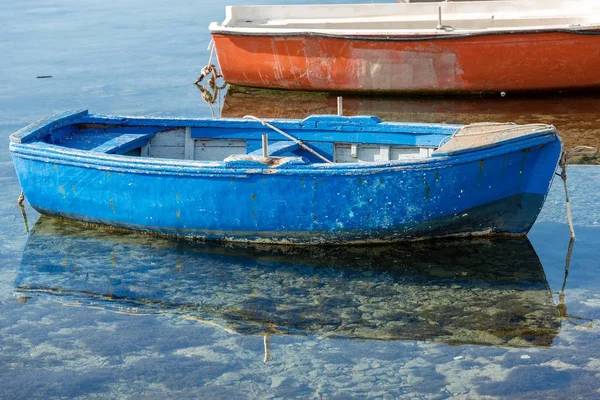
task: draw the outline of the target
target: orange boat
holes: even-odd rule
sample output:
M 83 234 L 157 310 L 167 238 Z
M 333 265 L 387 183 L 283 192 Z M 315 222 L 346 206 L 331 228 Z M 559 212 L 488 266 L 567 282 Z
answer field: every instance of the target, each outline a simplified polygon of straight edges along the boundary
M 228 83 L 243 86 L 298 90 L 409 93 L 451 93 L 574 90 L 600 88 L 600 0 L 534 0 L 530 1 L 474 1 L 458 2 L 269 6 L 227 6 L 224 23 L 211 22 L 210 29 L 223 77 Z

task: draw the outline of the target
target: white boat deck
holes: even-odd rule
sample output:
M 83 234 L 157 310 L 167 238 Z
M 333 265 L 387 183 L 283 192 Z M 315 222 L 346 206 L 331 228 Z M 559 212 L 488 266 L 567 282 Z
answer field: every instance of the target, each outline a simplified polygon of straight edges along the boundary
M 600 27 L 600 0 L 549 0 L 513 1 L 478 1 L 410 3 L 361 4 L 269 6 L 228 6 L 226 10 L 227 16 L 222 24 L 212 23 L 210 27 L 211 31 L 256 33 L 265 32 L 274 33 L 307 32 L 341 34 L 411 34 L 433 32 L 450 32 L 458 30 L 462 33 L 493 30 L 572 29 L 594 29 Z

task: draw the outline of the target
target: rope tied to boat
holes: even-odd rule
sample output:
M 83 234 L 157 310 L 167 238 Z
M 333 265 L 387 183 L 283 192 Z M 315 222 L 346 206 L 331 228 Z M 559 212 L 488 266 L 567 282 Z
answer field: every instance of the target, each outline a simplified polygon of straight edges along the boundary
M 22 190 L 17 200 L 17 203 L 19 208 L 21 212 L 25 227 L 26 232 L 29 233 L 29 230 L 27 216 L 26 211 L 24 205 L 25 196 L 23 191 Z
M 589 329 L 594 326 L 594 320 L 590 318 L 580 317 L 568 314 L 568 310 L 565 301 L 565 291 L 569 272 L 572 253 L 575 240 L 572 237 L 569 242 L 565 262 L 565 272 L 562 286 L 560 292 L 552 292 L 558 295 L 559 303 L 556 307 L 559 321 L 565 321 L 577 327 Z M 576 321 L 580 321 L 582 323 L 574 322 Z
M 323 156 L 307 145 L 299 139 L 285 132 L 271 124 L 257 117 L 251 115 L 247 115 L 242 118 L 254 120 L 271 129 L 294 142 L 304 149 L 308 151 L 327 163 L 332 163 L 334 162 Z
M 219 72 L 214 64 L 208 64 L 201 69 L 201 74 L 194 83 L 197 85 L 207 77 L 208 77 L 207 85 L 218 88 L 220 90 L 226 88 L 226 84 L 223 80 L 223 83 L 219 85 L 216 80 L 223 77 L 221 73 Z
M 209 84 L 216 87 L 223 90 L 226 86 L 226 84 L 224 81 L 222 85 L 217 84 L 216 80 L 223 77 L 221 73 L 217 69 L 213 62 L 213 57 L 215 50 L 214 40 L 211 40 L 207 49 L 210 53 L 208 62 L 201 70 L 200 76 L 196 80 L 194 83 L 198 86 L 205 78 L 209 77 Z
M 214 117 L 214 112 L 211 105 L 216 102 L 219 97 L 219 92 L 226 88 L 227 84 L 223 79 L 221 84 L 218 83 L 218 79 L 223 78 L 222 74 L 218 70 L 213 61 L 213 55 L 215 51 L 214 41 L 212 39 L 207 49 L 210 53 L 208 63 L 201 70 L 200 76 L 196 80 L 194 84 L 200 89 L 203 100 L 208 103 Z M 206 79 L 206 82 L 203 86 L 202 82 Z
M 222 89 L 216 86 L 210 84 L 214 81 L 210 80 L 208 85 L 195 85 L 200 90 L 202 99 L 207 103 L 211 111 L 212 116 L 215 117 L 215 112 L 213 108 L 213 104 L 217 102 L 220 98 L 220 92 Z
M 577 146 L 572 149 L 567 151 L 563 151 L 559 160 L 559 165 L 561 169 L 561 173 L 556 173 L 556 175 L 560 176 L 563 181 L 564 188 L 566 201 L 566 205 L 567 219 L 571 237 L 573 239 L 575 239 L 574 225 L 573 225 L 570 202 L 567 185 L 567 169 L 570 159 L 576 156 L 585 154 L 590 155 L 594 154 L 598 151 L 596 148 L 589 146 L 585 146 Z

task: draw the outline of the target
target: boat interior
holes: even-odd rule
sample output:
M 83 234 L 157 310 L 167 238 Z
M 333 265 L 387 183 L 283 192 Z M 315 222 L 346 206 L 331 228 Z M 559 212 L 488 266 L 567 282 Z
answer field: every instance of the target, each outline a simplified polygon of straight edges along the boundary
M 370 4 L 309 5 L 279 6 L 228 6 L 226 18 L 222 24 L 211 23 L 211 30 L 245 29 L 252 28 L 267 30 L 327 30 L 363 31 L 408 30 L 434 30 L 527 29 L 549 27 L 587 27 L 600 25 L 600 2 L 595 0 L 570 1 L 564 0 L 550 0 L 516 1 L 477 1 Z
M 66 148 L 109 154 L 166 159 L 204 161 L 253 160 L 280 158 L 297 158 L 304 163 L 347 163 L 421 159 L 430 157 L 442 141 L 458 129 L 458 125 L 404 124 L 380 124 L 376 117 L 352 117 L 318 116 L 295 122 L 285 121 L 273 122 L 272 127 L 262 126 L 259 122 L 241 119 L 205 121 L 205 125 L 197 127 L 198 121 L 190 120 L 190 125 L 178 126 L 180 121 L 174 120 L 164 127 L 164 120 L 155 126 L 150 119 L 140 124 L 80 123 L 64 127 L 43 138 L 44 142 Z M 266 135 L 267 144 L 263 146 L 263 135 Z M 345 132 L 337 131 L 343 124 Z M 387 126 L 384 131 L 381 125 Z
M 251 116 L 241 118 L 219 119 L 210 118 L 202 119 L 123 117 L 89 114 L 84 110 L 57 115 L 35 123 L 11 135 L 11 143 L 26 143 L 54 151 L 75 150 L 77 155 L 120 155 L 129 157 L 195 161 L 221 163 L 261 163 L 266 165 L 327 163 L 332 164 L 360 163 L 413 162 L 434 157 L 449 156 L 536 137 L 557 134 L 554 126 L 542 124 L 518 125 L 510 123 L 479 123 L 467 125 L 387 122 L 371 116 L 356 116 L 316 115 L 300 120 L 264 120 Z

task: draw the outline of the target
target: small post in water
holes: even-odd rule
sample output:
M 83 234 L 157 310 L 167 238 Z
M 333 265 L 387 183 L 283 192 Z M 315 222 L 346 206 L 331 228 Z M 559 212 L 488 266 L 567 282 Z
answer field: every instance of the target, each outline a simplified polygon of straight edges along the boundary
M 342 96 L 338 96 L 337 99 L 337 115 L 339 116 L 343 116 L 343 100 Z
M 262 134 L 262 148 L 263 158 L 268 158 L 268 134 Z
M 266 363 L 271 360 L 270 349 L 270 333 L 269 335 L 268 333 L 264 335 L 264 363 Z

